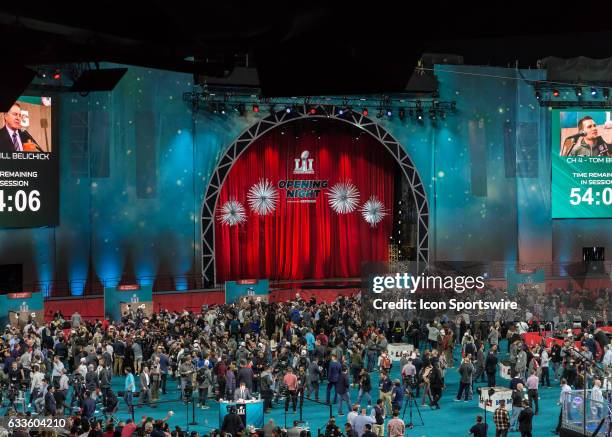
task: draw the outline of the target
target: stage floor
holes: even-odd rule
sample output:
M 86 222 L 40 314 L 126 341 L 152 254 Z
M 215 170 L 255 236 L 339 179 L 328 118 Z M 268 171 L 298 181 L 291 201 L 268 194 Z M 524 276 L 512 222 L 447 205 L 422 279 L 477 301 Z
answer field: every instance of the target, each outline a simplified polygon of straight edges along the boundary
M 467 435 L 468 430 L 474 423 L 477 415 L 484 415 L 484 410 L 478 408 L 477 392 L 474 399 L 468 402 L 454 402 L 459 386 L 459 375 L 456 367 L 446 371 L 446 388 L 440 402 L 441 410 L 432 410 L 427 406 L 419 407 L 424 423 L 422 426 L 416 410 L 413 410 L 414 429 L 407 432 L 407 436 L 441 437 Z M 157 408 L 146 407 L 136 408 L 135 417 L 138 422 L 144 415 L 158 419 L 163 418 L 170 409 L 176 414 L 169 420 L 170 427 L 180 426 L 183 430 L 187 429 L 187 417 L 186 406 L 178 400 L 180 395 L 176 381 L 168 380 L 168 393 L 161 398 Z M 559 398 L 560 386 L 552 380 L 553 388 L 540 388 L 540 411 L 533 421 L 533 436 L 550 435 L 550 431 L 556 427 L 559 415 L 559 408 L 556 404 Z M 195 412 L 197 425 L 188 427 L 190 431 L 194 430 L 207 434 L 213 429 L 218 427 L 218 403 L 209 399 L 208 404 L 211 408 L 207 410 L 196 408 Z M 324 429 L 329 416 L 329 408 L 304 400 L 303 419 L 311 426 L 312 435 L 316 436 L 317 428 Z M 281 427 L 285 425 L 284 404 L 275 407 L 270 414 L 265 414 L 264 423 L 271 418 Z M 120 398 L 119 409 L 115 417 L 123 420 L 130 417 L 125 403 Z M 116 392 L 123 391 L 124 378 L 114 377 L 113 388 Z M 291 413 L 291 407 L 287 417 L 287 426 L 292 426 L 293 420 L 299 419 L 299 413 Z M 494 426 L 492 422 L 492 414 L 488 412 L 489 434 L 494 436 Z M 392 370 L 392 380 L 399 376 L 399 366 L 396 362 Z M 320 399 L 325 400 L 326 383 L 320 386 Z M 497 376 L 497 385 L 508 386 L 510 382 Z M 350 393 L 351 401 L 355 402 L 357 398 L 357 390 L 352 388 Z M 372 386 L 377 387 L 379 374 L 375 372 L 372 379 Z M 338 425 L 343 426 L 346 420 L 346 416 L 335 419 Z M 500 347 L 503 353 L 502 358 L 506 355 L 506 344 L 504 340 Z M 407 424 L 409 420 L 409 411 L 406 411 L 404 419 Z M 333 414 L 337 415 L 337 406 L 333 406 Z M 189 406 L 189 422 L 191 422 L 191 406 Z M 456 348 L 456 358 L 459 358 L 459 348 Z M 476 383 L 475 388 L 485 384 Z M 134 398 L 136 405 L 139 398 Z M 343 414 L 347 414 L 346 407 Z

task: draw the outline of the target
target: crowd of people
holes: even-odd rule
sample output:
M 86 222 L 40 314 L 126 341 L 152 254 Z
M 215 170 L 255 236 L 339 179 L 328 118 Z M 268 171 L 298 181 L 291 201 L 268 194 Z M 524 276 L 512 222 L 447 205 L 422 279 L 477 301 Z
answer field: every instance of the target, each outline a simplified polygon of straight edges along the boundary
M 380 323 L 363 321 L 359 297 L 341 297 L 329 304 L 297 298 L 292 302 L 270 304 L 248 299 L 239 304 L 204 307 L 199 311 L 161 312 L 147 316 L 139 309 L 127 312 L 120 321 L 100 320 L 85 322 L 77 312 L 68 318 L 58 312 L 48 324 L 31 321 L 21 328 L 7 327 L 0 339 L 1 364 L 0 371 L 7 414 L 67 415 L 73 417 L 66 430 L 73 435 L 109 436 L 121 429 L 121 437 L 129 437 L 136 431 L 142 435 L 172 435 L 165 421 L 146 420 L 142 424 L 107 422 L 124 402 L 132 414 L 142 403 L 155 407 L 176 385 L 184 402 L 193 396 L 198 407 L 207 410 L 211 400 L 262 398 L 266 412 L 276 407 L 295 412 L 302 408 L 305 400 L 335 405 L 337 416 L 324 430 L 326 437 L 349 436 L 353 437 L 402 436 L 404 423 L 398 414 L 409 401 L 440 410 L 447 372 L 455 367 L 461 379 L 454 401 L 470 401 L 475 395 L 475 383 L 481 381 L 495 388 L 501 338 L 507 340 L 513 404 L 511 417 L 495 412 L 495 426 L 503 433 L 507 418 L 507 429 L 530 430 L 532 417 L 538 415 L 538 389 L 557 380 L 574 389 L 590 387 L 593 399 L 603 400 L 600 370 L 612 367 L 612 352 L 606 335 L 591 322 L 584 323 L 579 335 L 565 332 L 564 345 L 526 345 L 521 334 L 541 328 L 539 323 L 470 322 L 468 316 L 423 322 L 418 320 Z M 412 345 L 396 362 L 389 356 L 389 344 L 399 342 Z M 113 377 L 123 377 L 123 393 L 115 393 L 112 387 Z M 346 413 L 348 427 L 341 429 L 334 421 Z M 477 420 L 472 433 L 477 436 L 482 427 Z M 351 388 L 358 390 L 357 400 L 351 400 Z M 378 374 L 378 387 L 373 386 L 373 374 Z M 134 392 L 139 391 L 138 405 L 134 405 Z M 579 340 L 582 350 L 575 350 L 575 342 Z M 232 434 L 246 431 L 231 428 Z M 561 322 L 553 328 L 565 328 Z M 391 377 L 392 367 L 398 376 Z

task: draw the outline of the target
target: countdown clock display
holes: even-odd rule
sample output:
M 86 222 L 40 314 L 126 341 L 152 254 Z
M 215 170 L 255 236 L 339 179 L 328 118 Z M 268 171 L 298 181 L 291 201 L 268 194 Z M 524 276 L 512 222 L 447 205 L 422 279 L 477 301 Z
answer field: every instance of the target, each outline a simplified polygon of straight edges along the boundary
M 612 218 L 612 110 L 598 109 L 581 109 L 579 110 L 553 110 L 552 128 L 552 182 L 551 186 L 552 218 Z
M 0 228 L 13 228 L 55 226 L 59 224 L 58 210 L 59 196 L 59 159 L 58 152 L 53 146 L 52 123 L 52 100 L 48 97 L 29 97 L 23 96 L 0 117 Z

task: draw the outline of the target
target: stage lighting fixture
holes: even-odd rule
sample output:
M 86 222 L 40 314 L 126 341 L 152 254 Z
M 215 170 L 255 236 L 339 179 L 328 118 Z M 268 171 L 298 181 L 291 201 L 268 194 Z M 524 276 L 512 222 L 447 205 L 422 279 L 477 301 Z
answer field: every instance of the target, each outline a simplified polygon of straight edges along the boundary
M 225 104 L 219 104 L 219 108 L 218 109 L 221 114 L 225 115 L 226 113 L 226 109 Z
M 255 113 L 259 113 L 259 105 L 255 104 L 252 107 L 252 111 Z
M 369 113 L 367 108 L 363 108 L 362 113 L 363 116 L 368 116 Z
M 578 87 L 575 89 L 575 93 L 577 97 L 581 97 L 582 95 L 582 88 L 580 87 Z
M 556 89 L 553 90 L 553 95 L 554 97 L 558 97 L 560 93 L 558 93 L 560 92 Z
M 423 119 L 423 110 L 421 108 L 417 108 L 416 113 L 416 117 L 418 121 L 422 121 Z
M 308 111 L 310 115 L 316 115 L 316 107 L 312 106 L 313 107 L 310 107 Z
M 597 94 L 597 89 L 595 88 L 591 88 L 591 96 L 595 97 Z
M 404 120 L 405 116 L 405 112 L 404 108 L 400 108 L 398 112 L 398 115 L 400 120 Z
M 292 108 L 288 106 L 285 111 L 287 112 L 285 113 L 291 113 L 292 109 Z
M 392 113 L 393 114 L 391 109 L 387 109 L 386 114 L 388 117 L 392 117 Z
M 60 80 L 61 78 L 61 73 L 59 72 L 55 72 L 52 77 L 53 77 L 54 80 Z
M 535 98 L 538 100 L 540 100 L 542 96 L 541 97 L 541 93 L 540 91 L 536 91 L 535 94 Z
M 603 96 L 605 100 L 609 99 L 609 88 L 603 88 Z

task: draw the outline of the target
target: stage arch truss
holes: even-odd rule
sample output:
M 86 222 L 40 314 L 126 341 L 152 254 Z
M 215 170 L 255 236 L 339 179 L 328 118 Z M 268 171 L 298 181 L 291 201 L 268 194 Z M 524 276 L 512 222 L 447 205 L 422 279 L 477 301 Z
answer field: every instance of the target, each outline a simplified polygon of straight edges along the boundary
M 395 159 L 409 185 L 417 211 L 417 262 L 427 264 L 429 259 L 429 213 L 427 197 L 422 180 L 416 167 L 401 145 L 390 133 L 377 123 L 359 112 L 351 111 L 339 106 L 317 106 L 315 115 L 310 114 L 311 105 L 300 105 L 292 107 L 291 113 L 284 110 L 272 113 L 246 129 L 228 148 L 221 158 L 210 179 L 203 202 L 201 222 L 202 230 L 202 275 L 206 286 L 216 285 L 215 243 L 215 219 L 218 200 L 223 184 L 234 164 L 252 143 L 271 130 L 296 120 L 316 118 L 332 119 L 348 123 L 362 130 L 378 140 Z

